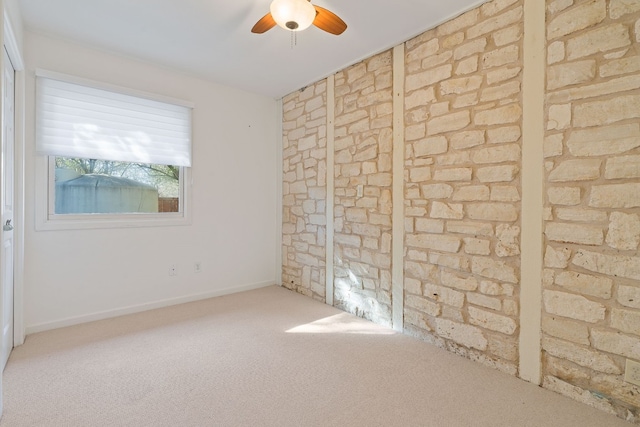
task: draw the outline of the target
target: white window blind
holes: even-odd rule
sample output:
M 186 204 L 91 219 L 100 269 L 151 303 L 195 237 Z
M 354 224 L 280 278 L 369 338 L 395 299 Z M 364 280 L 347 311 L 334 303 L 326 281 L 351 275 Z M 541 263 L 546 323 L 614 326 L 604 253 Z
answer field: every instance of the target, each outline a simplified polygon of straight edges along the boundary
M 38 74 L 36 85 L 37 108 L 36 119 L 36 150 L 38 154 L 120 161 L 136 163 L 161 164 L 191 167 L 191 108 L 67 81 Z

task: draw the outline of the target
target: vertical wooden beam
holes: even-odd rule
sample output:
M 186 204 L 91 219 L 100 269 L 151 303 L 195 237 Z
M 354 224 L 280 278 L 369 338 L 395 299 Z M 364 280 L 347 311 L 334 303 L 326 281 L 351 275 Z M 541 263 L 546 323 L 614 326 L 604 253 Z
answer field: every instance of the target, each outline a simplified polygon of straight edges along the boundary
M 327 90 L 326 94 L 327 114 L 327 127 L 326 134 L 327 140 L 326 145 L 327 149 L 326 168 L 326 242 L 326 271 L 325 271 L 326 283 L 325 300 L 327 305 L 333 305 L 334 301 L 334 192 L 335 188 L 334 179 L 334 158 L 335 136 L 335 77 L 332 75 L 327 78 Z
M 522 199 L 522 235 L 520 311 L 519 364 L 519 374 L 522 379 L 537 384 L 541 383 L 541 328 L 543 249 L 543 165 L 545 66 L 545 2 L 538 0 L 524 0 L 524 51 L 523 100 Z
M 397 331 L 403 331 L 404 307 L 404 268 L 404 142 L 404 71 L 405 63 L 404 44 L 393 47 L 393 180 L 392 199 L 393 203 L 392 220 L 392 318 L 393 328 Z

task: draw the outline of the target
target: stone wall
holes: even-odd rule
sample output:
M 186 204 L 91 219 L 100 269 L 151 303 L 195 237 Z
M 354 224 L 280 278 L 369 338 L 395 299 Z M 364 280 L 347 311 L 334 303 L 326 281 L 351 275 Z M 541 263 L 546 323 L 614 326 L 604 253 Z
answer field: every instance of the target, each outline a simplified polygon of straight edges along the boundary
M 334 266 L 335 306 L 385 325 L 391 325 L 391 243 L 392 185 L 392 54 L 386 51 L 335 74 L 335 193 L 334 223 L 335 227 Z
M 535 114 L 536 100 L 523 99 L 523 87 L 531 83 L 523 64 L 530 59 L 543 69 L 543 59 L 524 50 L 535 43 L 524 37 L 525 8 L 538 0 L 492 0 L 406 42 L 397 49 L 371 57 L 284 99 L 283 285 L 325 302 L 325 249 L 333 253 L 333 299 L 335 306 L 394 328 L 399 317 L 403 322 L 404 332 L 504 372 L 536 381 L 539 367 L 542 371 L 542 386 L 640 424 L 640 387 L 623 381 L 626 360 L 640 360 L 640 0 L 546 0 L 546 19 L 533 24 L 546 38 L 546 96 L 543 119 Z M 536 239 L 538 232 L 524 234 L 522 199 L 542 210 L 544 253 L 526 245 L 532 259 L 521 260 L 521 239 Z M 325 248 L 326 191 L 333 197 L 334 245 Z M 392 203 L 392 183 L 404 182 L 403 216 Z M 531 176 L 530 162 L 534 162 L 545 175 L 533 184 L 522 181 L 521 170 Z M 393 263 L 393 255 L 392 235 L 402 236 L 403 263 Z M 533 264 L 544 280 L 521 276 L 521 268 Z M 546 138 L 523 135 L 523 125 L 532 123 Z M 404 91 L 393 91 L 394 72 L 404 80 Z M 520 359 L 519 344 L 540 354 Z M 326 166 L 335 168 L 333 185 L 327 189 Z M 404 166 L 393 152 L 393 147 L 404 147 Z M 391 56 L 404 48 L 404 66 Z M 521 307 L 534 307 L 535 318 L 521 312 Z M 327 148 L 333 149 L 333 165 L 327 165 Z M 523 148 L 541 157 L 523 159 Z M 335 120 L 327 111 L 327 102 L 335 109 Z M 530 300 L 521 301 L 521 286 Z
M 547 116 L 545 145 L 546 199 L 543 311 L 544 386 L 630 420 L 640 420 L 640 388 L 622 381 L 626 358 L 640 361 L 640 257 L 638 253 L 640 236 L 640 1 L 616 0 L 561 1 L 547 1 Z
M 321 301 L 325 302 L 326 212 L 326 171 L 327 167 L 326 136 L 327 119 L 326 96 L 326 79 L 311 85 L 303 90 L 289 95 L 283 99 L 283 190 L 282 285 L 288 288 Z
M 405 116 L 406 166 L 405 223 L 405 329 L 447 349 L 515 375 L 518 367 L 518 320 L 520 208 L 520 184 L 522 108 L 521 103 L 523 11 L 522 2 L 512 0 L 485 4 L 411 40 L 406 43 Z

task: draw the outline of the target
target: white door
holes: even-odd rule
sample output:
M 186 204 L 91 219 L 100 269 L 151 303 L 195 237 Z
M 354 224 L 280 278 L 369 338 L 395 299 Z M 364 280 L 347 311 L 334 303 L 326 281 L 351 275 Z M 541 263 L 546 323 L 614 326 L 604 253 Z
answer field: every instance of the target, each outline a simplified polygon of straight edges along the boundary
M 3 371 L 13 347 L 13 340 L 14 270 L 13 265 L 14 244 L 13 221 L 14 199 L 14 79 L 15 73 L 7 52 L 3 49 L 4 53 L 3 68 L 4 94 L 2 108 L 2 144 L 0 168 L 0 217 L 2 225 L 0 255 L 0 276 L 1 302 L 0 306 L 2 335 L 1 340 L 0 367 Z

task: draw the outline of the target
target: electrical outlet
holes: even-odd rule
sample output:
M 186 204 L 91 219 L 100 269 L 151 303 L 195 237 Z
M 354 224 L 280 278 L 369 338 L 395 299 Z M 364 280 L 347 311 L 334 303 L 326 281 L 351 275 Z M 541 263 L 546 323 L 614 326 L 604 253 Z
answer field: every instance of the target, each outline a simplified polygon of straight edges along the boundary
M 640 386 L 640 362 L 632 361 L 634 360 L 627 359 L 626 362 L 624 381 L 635 385 Z
M 200 263 L 199 261 L 194 263 L 194 272 L 197 273 L 201 272 L 202 269 L 201 262 Z
M 177 275 L 177 271 L 176 266 L 175 264 L 171 264 L 169 268 L 169 276 L 175 276 Z

